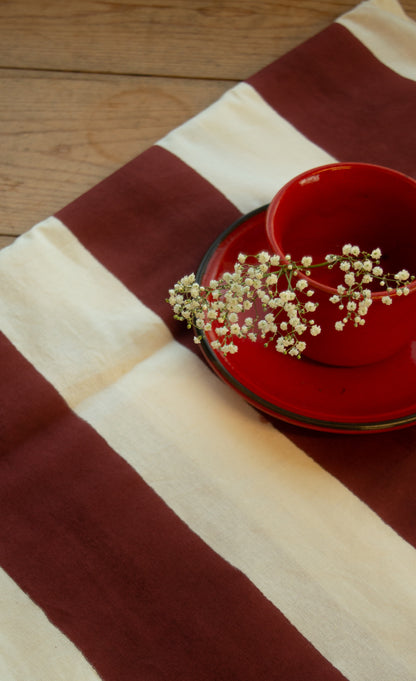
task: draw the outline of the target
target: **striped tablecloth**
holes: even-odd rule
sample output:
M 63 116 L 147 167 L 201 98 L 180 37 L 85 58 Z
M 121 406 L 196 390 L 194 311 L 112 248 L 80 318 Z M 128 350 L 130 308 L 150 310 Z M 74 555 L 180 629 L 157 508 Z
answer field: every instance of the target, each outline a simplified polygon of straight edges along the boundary
M 314 432 L 264 418 L 211 372 L 192 343 L 189 332 L 177 326 L 165 301 L 168 289 L 181 275 L 194 271 L 213 239 L 242 214 L 268 202 L 284 182 L 302 170 L 334 160 L 376 162 L 416 176 L 416 28 L 394 0 L 368 0 L 299 47 L 230 90 L 221 99 L 54 216 L 37 225 L 0 254 L 0 403 L 0 680 L 9 681 L 416 681 L 416 429 L 353 436 Z M 361 386 L 370 396 L 372 384 Z

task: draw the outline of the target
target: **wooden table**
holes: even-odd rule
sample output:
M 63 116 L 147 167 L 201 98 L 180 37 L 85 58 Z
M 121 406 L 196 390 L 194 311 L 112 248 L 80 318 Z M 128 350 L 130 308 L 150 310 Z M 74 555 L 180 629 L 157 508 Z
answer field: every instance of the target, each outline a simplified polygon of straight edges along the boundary
M 324 28 L 339 15 L 355 6 L 356 0 L 151 0 L 144 3 L 134 0 L 94 1 L 90 0 L 1 0 L 0 5 L 0 248 L 8 244 L 38 221 L 53 213 L 147 148 L 170 130 L 205 108 L 235 83 L 246 78 L 273 60 Z M 416 0 L 403 0 L 402 7 L 416 20 Z

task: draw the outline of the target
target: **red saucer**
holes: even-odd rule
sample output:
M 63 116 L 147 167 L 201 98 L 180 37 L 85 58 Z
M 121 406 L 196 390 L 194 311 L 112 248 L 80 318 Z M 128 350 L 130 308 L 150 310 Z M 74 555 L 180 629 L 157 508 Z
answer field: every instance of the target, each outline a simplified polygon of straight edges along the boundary
M 271 347 L 266 349 L 260 342 L 254 343 L 248 340 L 239 343 L 238 353 L 225 355 L 213 350 L 208 341 L 215 339 L 207 332 L 202 340 L 201 347 L 208 362 L 220 377 L 242 395 L 244 399 L 257 408 L 273 416 L 293 424 L 316 430 L 347 433 L 380 432 L 409 426 L 416 423 L 416 339 L 403 349 L 386 360 L 359 367 L 333 367 L 303 358 L 299 360 L 277 352 Z M 211 279 L 218 279 L 225 271 L 232 271 L 239 253 L 254 254 L 270 248 L 265 229 L 265 206 L 242 218 L 232 225 L 215 241 L 206 254 L 197 273 L 197 278 L 200 283 L 208 285 Z

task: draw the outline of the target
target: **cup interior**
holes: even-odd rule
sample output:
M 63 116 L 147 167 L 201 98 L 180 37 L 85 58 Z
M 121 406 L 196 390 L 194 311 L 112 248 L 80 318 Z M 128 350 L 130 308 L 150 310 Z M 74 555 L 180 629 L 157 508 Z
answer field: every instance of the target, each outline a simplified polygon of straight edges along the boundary
M 273 251 L 282 256 L 289 254 L 296 261 L 306 254 L 313 257 L 314 262 L 322 262 L 328 253 L 340 253 L 344 244 L 350 243 L 370 252 L 375 248 L 380 248 L 382 252 L 381 264 L 385 272 L 395 273 L 404 268 L 416 274 L 416 182 L 403 174 L 380 166 L 358 163 L 328 165 L 306 172 L 290 181 L 274 198 L 267 213 L 266 228 Z M 323 268 L 312 271 L 312 279 L 321 285 L 333 287 L 340 283 L 339 272 Z

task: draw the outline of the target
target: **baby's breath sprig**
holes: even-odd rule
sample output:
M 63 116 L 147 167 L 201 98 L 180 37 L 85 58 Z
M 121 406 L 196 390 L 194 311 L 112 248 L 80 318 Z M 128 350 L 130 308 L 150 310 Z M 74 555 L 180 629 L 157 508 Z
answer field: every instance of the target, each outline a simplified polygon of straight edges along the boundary
M 321 333 L 321 326 L 314 321 L 313 315 L 319 304 L 313 301 L 314 291 L 308 280 L 312 269 L 322 267 L 331 269 L 338 266 L 344 280 L 336 288 L 337 293 L 331 296 L 330 301 L 338 306 L 342 315 L 340 320 L 336 321 L 335 328 L 340 332 L 349 321 L 358 326 L 365 324 L 365 317 L 372 303 L 372 288 L 375 282 L 386 290 L 381 302 L 387 305 L 392 304 L 392 294 L 409 295 L 408 283 L 414 279 L 405 269 L 394 275 L 385 275 L 380 264 L 382 254 L 378 247 L 370 253 L 361 251 L 359 247 L 345 244 L 340 255 L 328 254 L 324 261 L 314 264 L 311 256 L 305 256 L 296 262 L 287 254 L 284 259 L 263 251 L 255 255 L 240 254 L 232 272 L 226 272 L 221 278 L 203 286 L 198 283 L 194 274 L 184 276 L 170 289 L 168 301 L 173 309 L 175 319 L 186 322 L 188 328 L 193 328 L 196 332 L 194 339 L 197 344 L 201 342 L 203 332 L 210 332 L 212 348 L 225 354 L 238 352 L 237 342 L 246 339 L 255 342 L 260 339 L 267 346 L 272 343 L 276 351 L 299 358 L 306 347 L 308 335 L 316 336 Z
M 342 331 L 346 323 L 351 322 L 357 327 L 365 325 L 365 317 L 373 303 L 372 294 L 373 290 L 385 290 L 386 294 L 381 299 L 383 304 L 391 305 L 393 301 L 392 294 L 407 296 L 410 292 L 408 285 L 415 277 L 410 275 L 408 271 L 404 269 L 394 275 L 384 273 L 381 263 L 382 252 L 378 247 L 370 252 L 361 251 L 359 247 L 347 244 L 342 247 L 342 255 L 327 255 L 326 259 L 329 269 L 337 265 L 343 274 L 344 283 L 337 285 L 337 293 L 330 298 L 331 302 L 338 305 L 339 309 L 344 312 L 343 317 L 335 323 L 335 329 Z

